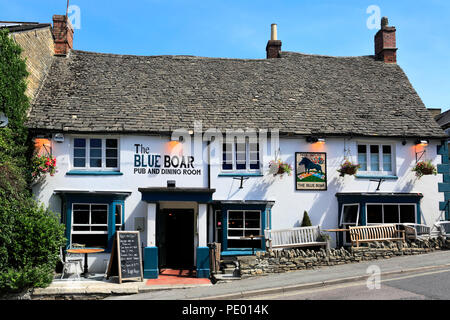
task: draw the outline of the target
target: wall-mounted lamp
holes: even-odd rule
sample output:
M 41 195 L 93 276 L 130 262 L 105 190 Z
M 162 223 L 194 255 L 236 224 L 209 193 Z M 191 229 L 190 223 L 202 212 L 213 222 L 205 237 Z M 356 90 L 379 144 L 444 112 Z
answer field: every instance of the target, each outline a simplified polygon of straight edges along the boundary
M 193 135 L 194 133 L 194 131 L 192 130 L 188 130 L 189 135 Z
M 429 141 L 428 140 L 424 140 L 419 139 L 415 140 L 415 144 L 417 145 L 421 144 L 419 145 L 428 145 Z
M 403 146 L 407 144 L 407 142 L 404 138 L 402 141 L 402 144 Z
M 170 141 L 173 142 L 182 142 L 184 141 L 184 137 L 181 135 L 177 137 L 176 134 L 175 136 L 171 136 L 171 137 Z
M 420 162 L 419 161 L 426 152 L 426 148 L 425 147 L 428 146 L 429 141 L 428 140 L 424 140 L 419 139 L 415 140 L 415 146 L 416 150 L 415 155 L 416 159 L 416 163 Z M 417 151 L 417 146 L 423 146 L 424 148 L 423 147 L 422 151 Z

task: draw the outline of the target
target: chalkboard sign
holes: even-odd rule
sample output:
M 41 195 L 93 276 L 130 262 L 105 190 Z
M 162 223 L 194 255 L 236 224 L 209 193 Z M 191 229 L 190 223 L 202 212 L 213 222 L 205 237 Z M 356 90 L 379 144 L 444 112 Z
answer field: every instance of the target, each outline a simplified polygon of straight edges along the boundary
M 124 280 L 138 280 L 143 281 L 142 261 L 141 254 L 139 231 L 117 231 L 114 241 L 113 248 L 111 254 L 107 275 L 108 279 L 112 275 L 119 275 L 119 284 Z

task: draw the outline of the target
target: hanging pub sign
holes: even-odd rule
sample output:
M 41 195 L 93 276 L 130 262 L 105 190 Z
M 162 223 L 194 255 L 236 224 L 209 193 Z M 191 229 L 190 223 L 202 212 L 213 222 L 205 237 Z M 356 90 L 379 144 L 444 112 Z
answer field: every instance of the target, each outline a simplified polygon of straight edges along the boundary
M 295 168 L 296 190 L 314 190 L 316 191 L 327 190 L 327 183 L 326 160 L 326 153 L 322 152 L 295 152 Z

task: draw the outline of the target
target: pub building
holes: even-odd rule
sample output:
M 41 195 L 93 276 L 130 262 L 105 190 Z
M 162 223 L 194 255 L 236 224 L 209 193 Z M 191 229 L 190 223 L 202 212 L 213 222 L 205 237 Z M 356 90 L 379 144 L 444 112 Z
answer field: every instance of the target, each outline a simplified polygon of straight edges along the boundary
M 34 197 L 59 214 L 66 227 L 67 249 L 74 244 L 106 249 L 104 253 L 89 255 L 89 271 L 105 272 L 116 230 L 139 231 L 143 249 L 144 278 L 156 278 L 162 268 L 181 268 L 195 270 L 197 277 L 210 277 L 208 243 L 221 242 L 221 256 L 250 255 L 259 250 L 266 250 L 265 231 L 299 227 L 306 210 L 313 224 L 328 229 L 371 224 L 412 222 L 432 226 L 436 221 L 448 218 L 445 207 L 448 196 L 448 160 L 445 134 L 433 119 L 396 60 L 395 27 L 388 26 L 385 18 L 375 37 L 375 55 L 348 57 L 338 57 L 282 51 L 275 24 L 271 26 L 271 39 L 267 42 L 265 59 L 239 59 L 186 56 L 133 56 L 73 50 L 73 30 L 62 16 L 54 16 L 55 54 L 48 73 L 32 104 L 28 125 L 40 150 L 56 158 L 58 172 L 33 186 Z M 420 160 L 431 160 L 438 168 L 438 174 L 417 179 L 412 169 Z M 356 174 L 340 176 L 338 170 L 346 159 L 361 166 Z M 331 245 L 337 247 L 348 245 L 348 238 L 331 234 Z

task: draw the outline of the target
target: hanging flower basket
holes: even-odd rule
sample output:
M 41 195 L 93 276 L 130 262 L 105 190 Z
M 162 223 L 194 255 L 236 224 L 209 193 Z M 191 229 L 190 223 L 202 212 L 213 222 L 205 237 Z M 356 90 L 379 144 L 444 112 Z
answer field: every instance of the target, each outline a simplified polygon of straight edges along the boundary
M 354 164 L 348 160 L 345 160 L 345 162 L 341 164 L 341 165 L 340 169 L 337 170 L 340 174 L 341 177 L 343 177 L 347 174 L 348 175 L 355 175 L 360 167 L 362 167 L 358 164 Z
M 271 160 L 269 164 L 269 173 L 273 174 L 274 176 L 278 175 L 283 176 L 283 174 L 287 173 L 290 176 L 292 173 L 292 168 L 290 164 L 283 162 L 280 160 Z
M 53 156 L 40 155 L 36 155 L 31 159 L 32 165 L 32 178 L 33 182 L 38 182 L 42 180 L 48 172 L 52 177 L 56 172 L 56 158 L 52 157 Z
M 418 162 L 412 170 L 418 178 L 420 178 L 424 175 L 435 175 L 437 174 L 437 170 L 435 166 L 432 164 L 430 160 L 426 160 L 428 161 L 422 161 Z

